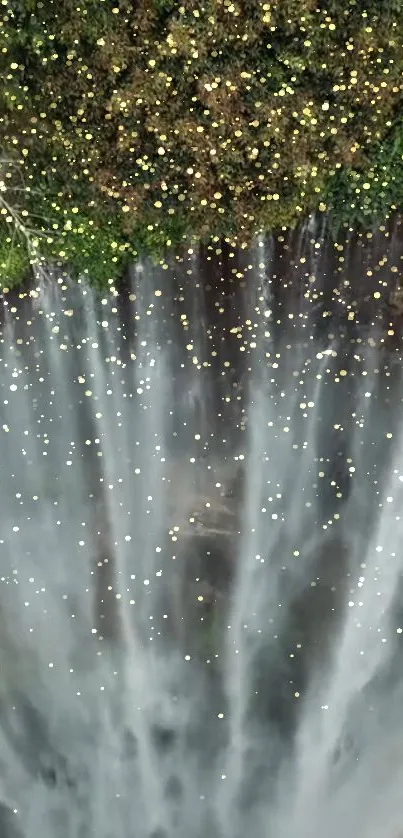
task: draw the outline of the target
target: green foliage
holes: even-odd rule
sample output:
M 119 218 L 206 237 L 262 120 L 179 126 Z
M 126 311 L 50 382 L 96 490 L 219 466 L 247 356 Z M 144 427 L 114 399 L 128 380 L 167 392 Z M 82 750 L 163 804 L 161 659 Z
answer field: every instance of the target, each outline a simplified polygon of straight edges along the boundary
M 399 120 L 385 141 L 374 147 L 368 152 L 368 161 L 364 170 L 346 168 L 339 171 L 326 185 L 326 199 L 329 210 L 331 228 L 336 232 L 343 226 L 350 226 L 358 230 L 373 227 L 381 222 L 394 211 L 403 207 L 403 121 Z
M 92 283 L 102 286 L 109 284 L 118 278 L 122 271 L 128 249 L 128 245 L 122 239 L 118 232 L 114 230 L 112 224 L 107 222 L 102 226 L 97 226 L 90 217 L 80 214 L 74 214 L 74 221 L 67 221 L 63 230 L 53 242 L 50 249 L 50 257 L 57 262 L 67 263 L 75 275 L 87 275 Z
M 130 254 L 148 253 L 160 259 L 168 247 L 182 248 L 185 238 L 204 240 L 219 235 L 247 243 L 258 231 L 296 224 L 307 212 L 329 209 L 332 225 L 372 226 L 402 204 L 403 5 L 394 0 L 248 0 L 118 0 L 3 0 L 0 13 L 0 146 L 7 157 L 12 151 L 15 161 L 8 186 L 19 188 L 18 209 L 25 207 L 39 229 L 41 250 L 47 258 L 69 263 L 78 274 L 84 272 L 103 285 L 116 278 Z
M 151 0 L 150 6 L 159 14 L 164 13 L 171 13 L 174 11 L 176 3 L 175 0 Z
M 17 240 L 15 236 L 10 235 L 10 231 L 4 222 L 0 222 L 0 290 L 6 287 L 11 288 L 16 286 L 29 275 L 30 265 L 30 258 L 24 242 Z

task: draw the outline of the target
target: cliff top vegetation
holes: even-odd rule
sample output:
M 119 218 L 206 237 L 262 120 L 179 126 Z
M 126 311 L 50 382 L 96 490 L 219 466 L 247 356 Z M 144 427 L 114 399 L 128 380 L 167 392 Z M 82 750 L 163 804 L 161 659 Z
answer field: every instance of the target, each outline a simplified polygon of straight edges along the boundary
M 246 245 L 256 233 L 292 226 L 312 212 L 326 212 L 336 233 L 339 227 L 371 228 L 403 205 L 403 4 L 398 0 L 100 0 L 1 0 L 0 15 L 0 286 L 16 285 L 31 267 L 49 262 L 64 265 L 102 285 L 115 282 L 127 260 L 144 252 L 159 258 L 167 248 L 178 248 L 186 241 L 224 237 Z

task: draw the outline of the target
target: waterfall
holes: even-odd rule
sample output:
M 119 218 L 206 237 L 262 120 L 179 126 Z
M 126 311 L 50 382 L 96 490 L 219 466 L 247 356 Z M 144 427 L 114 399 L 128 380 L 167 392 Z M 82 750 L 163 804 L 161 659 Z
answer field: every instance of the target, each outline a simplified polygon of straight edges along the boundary
M 403 255 L 399 231 L 364 244 L 349 235 L 341 252 L 327 234 L 325 222 L 313 217 L 298 232 L 279 239 L 261 237 L 248 251 L 227 246 L 194 249 L 160 267 L 145 261 L 132 266 L 121 288 L 103 293 L 59 273 L 1 298 L 0 329 L 0 830 L 3 836 L 58 838 L 243 838 L 314 838 L 399 836 L 403 821 L 400 787 L 403 779 L 402 697 L 403 442 L 400 418 L 403 390 L 397 325 L 393 328 L 383 289 Z

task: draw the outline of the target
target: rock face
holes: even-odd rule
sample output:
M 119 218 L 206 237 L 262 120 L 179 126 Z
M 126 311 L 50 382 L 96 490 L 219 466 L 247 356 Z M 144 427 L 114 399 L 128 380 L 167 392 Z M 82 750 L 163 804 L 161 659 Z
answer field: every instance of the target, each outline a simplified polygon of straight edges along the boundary
M 176 556 L 171 568 L 170 597 L 167 602 L 167 609 L 175 614 L 177 629 L 186 643 L 191 643 L 189 633 L 192 622 L 195 632 L 200 621 L 210 627 L 216 606 L 225 614 L 225 603 L 228 599 L 235 568 L 234 558 L 239 534 L 243 476 L 239 463 L 234 458 L 219 462 L 218 457 L 212 462 L 206 457 L 193 465 L 184 457 L 171 458 L 162 476 L 162 481 L 166 528 L 165 532 L 166 550 Z M 94 542 L 93 573 L 95 578 L 94 605 L 94 622 L 99 637 L 104 638 L 110 643 L 119 643 L 122 628 L 119 601 L 116 597 L 119 580 L 109 512 L 104 498 L 99 494 L 93 501 L 93 532 Z M 175 550 L 169 535 L 175 533 Z
M 196 534 L 202 537 L 215 536 L 229 536 L 238 530 L 237 515 L 241 499 L 242 477 L 239 465 L 233 457 L 220 461 L 218 457 L 212 458 L 206 456 L 197 460 L 195 464 L 189 463 L 184 456 L 168 463 L 167 474 L 164 480 L 167 491 L 167 515 L 170 526 L 178 526 L 182 536 L 192 536 Z
M 0 802 L 0 835 L 4 838 L 23 838 L 23 834 L 20 827 L 18 814 L 6 805 Z

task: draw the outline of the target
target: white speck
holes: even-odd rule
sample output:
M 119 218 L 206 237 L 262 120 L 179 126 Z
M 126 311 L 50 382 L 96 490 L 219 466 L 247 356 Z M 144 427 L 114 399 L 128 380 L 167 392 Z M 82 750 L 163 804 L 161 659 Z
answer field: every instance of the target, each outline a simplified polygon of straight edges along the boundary
M 143 583 L 146 587 L 147 586 L 150 584 L 150 580 L 149 579 L 145 579 Z

